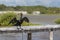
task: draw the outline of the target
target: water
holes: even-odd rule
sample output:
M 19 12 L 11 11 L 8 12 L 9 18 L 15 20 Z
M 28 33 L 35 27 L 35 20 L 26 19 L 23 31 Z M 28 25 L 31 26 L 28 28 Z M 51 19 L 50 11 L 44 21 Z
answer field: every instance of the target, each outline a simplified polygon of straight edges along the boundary
M 23 33 L 23 36 L 22 33 L 3 33 L 5 34 L 0 34 L 0 40 L 27 40 L 27 33 Z M 49 40 L 49 32 L 35 32 L 37 33 L 32 33 L 32 40 Z M 53 36 L 54 40 L 60 40 L 60 31 L 54 31 L 54 35 L 53 33 L 54 37 Z
M 5 34 L 0 34 L 0 40 L 23 40 L 21 39 L 25 40 L 28 39 L 24 36 L 28 36 L 24 34 L 23 36 L 25 37 L 22 37 L 22 33 L 5 33 L 7 34 L 3 33 Z

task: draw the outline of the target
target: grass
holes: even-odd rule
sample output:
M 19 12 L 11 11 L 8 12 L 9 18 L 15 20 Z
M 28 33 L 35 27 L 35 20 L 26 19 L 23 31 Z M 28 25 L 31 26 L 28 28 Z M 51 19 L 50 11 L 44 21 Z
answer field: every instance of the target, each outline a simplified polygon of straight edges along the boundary
M 22 26 L 40 26 L 42 24 L 36 24 L 24 22 L 23 21 Z M 14 27 L 11 25 L 12 26 L 8 25 L 10 26 L 0 26 L 1 27 Z
M 39 26 L 41 24 L 36 24 L 24 22 L 21 24 L 24 26 Z
M 60 24 L 60 17 L 59 19 L 55 19 L 54 21 L 56 24 Z

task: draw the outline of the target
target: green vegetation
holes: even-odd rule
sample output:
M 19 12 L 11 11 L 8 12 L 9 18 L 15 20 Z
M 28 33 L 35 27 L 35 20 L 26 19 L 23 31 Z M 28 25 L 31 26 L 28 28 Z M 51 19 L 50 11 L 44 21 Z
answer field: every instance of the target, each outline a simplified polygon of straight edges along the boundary
M 60 19 L 56 19 L 54 22 L 57 24 L 60 24 Z
M 36 24 L 28 23 L 24 21 L 22 24 L 24 26 L 39 26 L 41 24 Z
M 5 14 L 1 14 L 0 17 L 0 26 L 8 26 L 9 21 L 14 17 L 17 16 L 13 13 L 7 13 Z
M 51 7 L 39 6 L 7 6 L 3 4 L 0 4 L 0 11 L 9 11 L 7 10 L 12 11 L 26 11 L 31 14 L 32 11 L 40 11 L 42 15 L 43 14 L 60 14 L 60 8 L 55 7 Z
M 8 25 L 8 24 L 12 18 L 13 19 L 15 16 L 16 18 L 16 14 L 12 12 L 7 12 L 9 13 L 1 14 L 0 15 L 0 26 L 11 26 L 15 24 L 12 24 Z M 38 24 L 26 23 L 28 22 L 24 22 L 23 21 L 22 26 L 31 26 L 38 25 Z

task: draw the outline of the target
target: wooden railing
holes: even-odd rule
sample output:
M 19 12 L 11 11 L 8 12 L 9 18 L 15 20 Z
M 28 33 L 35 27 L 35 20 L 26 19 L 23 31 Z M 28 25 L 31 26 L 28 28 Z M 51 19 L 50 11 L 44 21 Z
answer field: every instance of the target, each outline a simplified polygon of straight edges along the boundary
M 53 40 L 53 31 L 60 30 L 60 25 L 43 25 L 41 26 L 23 26 L 18 30 L 16 26 L 14 27 L 10 27 L 0 28 L 0 33 L 18 33 L 19 31 L 19 33 L 23 32 L 27 32 L 27 36 L 28 34 L 27 39 L 28 40 L 32 40 L 32 32 L 42 32 L 43 31 L 44 32 L 45 31 L 50 33 L 50 40 Z

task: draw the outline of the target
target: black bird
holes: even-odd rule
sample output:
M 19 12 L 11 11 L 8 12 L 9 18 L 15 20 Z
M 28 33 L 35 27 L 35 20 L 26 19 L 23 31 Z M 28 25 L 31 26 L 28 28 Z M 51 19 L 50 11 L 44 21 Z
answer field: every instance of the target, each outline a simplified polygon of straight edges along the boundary
M 21 25 L 23 22 L 24 21 L 29 23 L 29 19 L 26 17 L 24 17 L 22 18 L 22 13 L 20 18 L 22 19 L 19 20 L 17 20 L 15 16 L 9 23 L 10 25 L 11 23 L 15 25 L 12 26 L 17 26 L 18 28 L 18 25 L 21 29 Z

